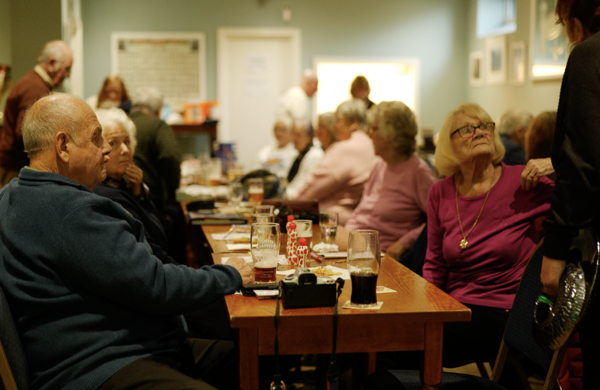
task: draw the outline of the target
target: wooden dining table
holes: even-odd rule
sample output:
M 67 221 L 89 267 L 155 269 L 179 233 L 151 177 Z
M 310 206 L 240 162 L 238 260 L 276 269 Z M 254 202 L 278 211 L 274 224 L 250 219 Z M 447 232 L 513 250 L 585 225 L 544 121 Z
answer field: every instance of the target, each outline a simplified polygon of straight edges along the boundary
M 469 309 L 392 258 L 386 256 L 382 258 L 377 285 L 386 287 L 396 292 L 377 294 L 377 301 L 383 303 L 379 310 L 343 309 L 342 305 L 351 298 L 351 282 L 347 281 L 340 297 L 337 336 L 337 353 L 364 353 L 366 360 L 365 370 L 367 374 L 375 371 L 376 352 L 395 351 L 423 351 L 422 377 L 423 389 L 438 389 L 442 374 L 442 352 L 443 326 L 445 322 L 470 321 L 471 313 Z M 227 295 L 225 299 L 229 314 L 231 327 L 239 329 L 240 373 L 240 385 L 243 390 L 257 390 L 259 385 L 259 356 L 274 354 L 275 329 L 274 324 L 276 301 L 238 295 Z M 286 309 L 282 307 L 278 333 L 280 354 L 330 354 L 332 349 L 333 317 L 333 307 Z M 224 241 L 212 240 L 211 233 L 224 233 L 230 226 L 203 226 L 206 236 L 213 247 L 213 261 L 220 264 L 222 257 L 240 256 L 240 253 L 220 252 Z M 344 263 L 336 259 L 324 262 L 342 268 L 346 267 Z M 319 242 L 319 238 L 313 236 L 313 242 Z M 278 281 L 284 277 L 278 274 Z

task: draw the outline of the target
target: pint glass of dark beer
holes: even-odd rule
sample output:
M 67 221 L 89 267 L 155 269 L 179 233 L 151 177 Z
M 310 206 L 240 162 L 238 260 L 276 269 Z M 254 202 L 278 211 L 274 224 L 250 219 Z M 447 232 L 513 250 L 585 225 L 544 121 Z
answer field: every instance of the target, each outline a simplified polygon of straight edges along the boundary
M 379 234 L 377 230 L 359 229 L 349 231 L 348 254 L 348 268 L 351 278 L 352 285 L 351 302 L 352 306 L 364 308 L 377 305 L 376 291 L 377 279 L 381 261 L 379 243 Z

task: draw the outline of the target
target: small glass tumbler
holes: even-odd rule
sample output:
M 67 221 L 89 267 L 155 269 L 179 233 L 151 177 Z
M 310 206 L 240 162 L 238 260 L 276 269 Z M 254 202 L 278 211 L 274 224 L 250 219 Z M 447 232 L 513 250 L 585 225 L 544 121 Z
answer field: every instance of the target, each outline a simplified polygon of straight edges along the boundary
M 320 212 L 320 223 L 319 223 L 321 234 L 321 238 L 323 243 L 330 244 L 336 244 L 336 236 L 338 224 L 338 214 L 334 212 Z

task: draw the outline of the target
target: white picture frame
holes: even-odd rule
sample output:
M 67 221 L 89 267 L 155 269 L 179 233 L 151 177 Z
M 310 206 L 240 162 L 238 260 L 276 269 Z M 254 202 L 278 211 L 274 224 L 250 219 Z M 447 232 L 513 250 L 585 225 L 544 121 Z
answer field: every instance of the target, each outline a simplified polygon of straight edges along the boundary
M 502 36 L 490 37 L 485 39 L 485 51 L 486 81 L 488 85 L 500 85 L 506 83 L 507 66 L 506 43 L 506 36 Z
M 470 52 L 469 59 L 469 81 L 470 85 L 475 87 L 484 85 L 484 77 L 483 52 L 481 51 Z
M 531 0 L 530 17 L 530 24 L 529 61 L 530 76 L 532 80 L 552 80 L 561 79 L 564 73 L 569 53 L 569 41 L 564 26 L 555 24 L 556 16 L 554 11 L 556 7 L 556 0 Z
M 527 71 L 526 62 L 527 55 L 525 42 L 521 41 L 519 42 L 511 42 L 509 52 L 509 81 L 511 85 L 525 85 Z

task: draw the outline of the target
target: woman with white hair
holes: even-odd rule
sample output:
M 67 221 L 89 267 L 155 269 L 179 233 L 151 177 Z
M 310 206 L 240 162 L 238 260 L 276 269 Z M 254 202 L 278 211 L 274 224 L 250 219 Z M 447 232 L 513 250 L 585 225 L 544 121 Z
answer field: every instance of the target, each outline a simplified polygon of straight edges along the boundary
M 418 128 L 415 116 L 408 106 L 398 100 L 374 105 L 369 112 L 369 132 L 376 155 L 382 157 L 375 166 L 365 187 L 360 202 L 344 228 L 338 228 L 337 239 L 347 243 L 348 231 L 355 229 L 375 229 L 379 231 L 381 249 L 396 260 L 412 247 L 425 225 L 428 193 L 431 187 L 436 181 L 435 175 L 427 163 L 415 155 Z
M 454 367 L 478 361 L 494 361 L 522 273 L 539 240 L 538 221 L 549 214 L 550 200 L 555 185 L 550 179 L 542 178 L 534 189 L 526 191 L 521 188 L 522 166 L 509 166 L 501 162 L 504 155 L 504 147 L 490 115 L 474 102 L 460 105 L 446 116 L 441 129 L 435 155 L 435 164 L 440 174 L 446 177 L 433 185 L 429 193 L 427 214 L 428 244 L 423 271 L 423 277 L 471 309 L 472 322 L 444 324 L 444 367 Z
M 148 187 L 142 182 L 143 174 L 142 170 L 133 163 L 133 156 L 136 146 L 136 127 L 123 110 L 115 108 L 97 110 L 96 114 L 101 125 L 104 138 L 112 148 L 106 168 L 107 178 L 95 187 L 94 192 L 101 196 L 108 198 L 120 204 L 136 219 L 142 222 L 146 239 L 152 248 L 153 254 L 164 263 L 173 263 L 174 261 L 167 253 L 168 241 L 163 226 L 160 221 L 157 210 L 150 197 Z
M 281 178 L 287 177 L 289 170 L 298 154 L 291 141 L 292 121 L 289 117 L 283 117 L 276 120 L 273 130 L 275 139 L 260 149 L 256 157 L 254 169 L 266 169 Z
M 338 213 L 340 225 L 345 225 L 353 211 L 359 203 L 364 187 L 377 160 L 373 150 L 373 145 L 366 132 L 366 108 L 363 101 L 356 99 L 351 99 L 340 104 L 336 111 L 335 131 L 338 142 L 332 144 L 318 164 L 309 178 L 292 199 L 318 199 L 320 209 Z

